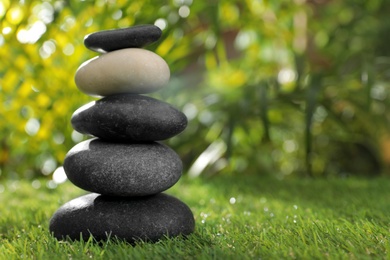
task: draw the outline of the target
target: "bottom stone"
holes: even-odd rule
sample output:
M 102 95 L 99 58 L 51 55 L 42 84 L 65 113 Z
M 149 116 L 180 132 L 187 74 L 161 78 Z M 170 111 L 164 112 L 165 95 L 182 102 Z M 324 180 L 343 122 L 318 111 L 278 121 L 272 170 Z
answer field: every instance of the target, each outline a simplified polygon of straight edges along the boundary
M 152 196 L 131 198 L 115 197 L 110 197 L 92 193 L 72 200 L 60 207 L 55 213 L 50 221 L 50 231 L 57 239 L 62 240 L 68 238 L 75 240 L 88 240 L 91 235 L 98 241 L 104 240 L 115 237 L 132 243 L 139 240 L 149 241 L 154 242 L 166 236 L 171 237 L 182 235 L 188 235 L 193 232 L 195 224 L 194 217 L 189 207 L 179 200 L 171 196 L 161 193 Z

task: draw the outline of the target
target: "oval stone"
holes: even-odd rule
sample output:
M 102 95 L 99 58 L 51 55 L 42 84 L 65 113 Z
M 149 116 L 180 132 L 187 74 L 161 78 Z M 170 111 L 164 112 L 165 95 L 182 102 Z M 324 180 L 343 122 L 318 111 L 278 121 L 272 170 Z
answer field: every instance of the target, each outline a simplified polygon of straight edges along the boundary
M 66 155 L 64 161 L 64 170 L 69 180 L 75 185 L 82 189 L 106 195 L 117 196 L 143 196 L 155 194 L 163 191 L 171 187 L 178 181 L 181 176 L 182 170 L 182 163 L 180 158 L 172 149 L 165 145 L 156 142 L 138 143 L 116 143 L 106 142 L 99 139 L 91 139 L 82 142 L 73 147 Z
M 77 70 L 75 76 L 75 82 L 78 88 L 83 92 L 89 95 L 96 96 L 106 96 L 116 94 L 125 93 L 140 94 L 153 92 L 158 90 L 165 86 L 168 82 L 170 77 L 170 71 L 166 62 L 158 55 L 150 51 L 142 49 L 132 49 L 128 48 L 107 53 L 84 62 Z
M 71 120 L 72 125 L 75 130 L 84 134 L 89 134 L 106 140 L 126 142 L 133 141 L 154 141 L 167 139 L 178 134 L 184 130 L 187 125 L 187 119 L 185 115 L 170 105 L 166 103 L 150 97 L 133 94 L 121 94 L 119 95 L 112 95 L 99 100 L 91 102 L 81 107 L 73 113 Z
M 140 48 L 152 43 L 156 41 L 161 37 L 162 33 L 161 29 L 154 25 L 139 25 L 131 27 L 119 29 L 107 30 L 95 32 L 85 36 L 84 41 L 84 45 L 89 49 L 98 52 L 103 53 L 126 48 Z
M 75 199 L 68 202 L 59 208 L 54 214 L 50 221 L 49 228 L 54 237 L 60 240 L 66 239 L 77 240 L 88 240 L 91 235 L 98 241 L 106 240 L 110 238 L 116 238 L 133 243 L 140 240 L 154 242 L 165 237 L 175 237 L 181 235 L 186 236 L 194 231 L 195 223 L 193 215 L 189 207 L 176 198 L 162 193 L 151 196 L 136 198 L 121 198 L 105 196 L 92 193 Z

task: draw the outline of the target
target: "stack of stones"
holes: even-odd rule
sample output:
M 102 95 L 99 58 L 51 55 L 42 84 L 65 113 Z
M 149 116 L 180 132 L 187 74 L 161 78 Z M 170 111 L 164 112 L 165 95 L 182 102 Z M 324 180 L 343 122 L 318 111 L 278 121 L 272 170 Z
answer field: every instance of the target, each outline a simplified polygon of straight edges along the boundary
M 73 147 L 67 154 L 64 161 L 64 170 L 69 180 L 76 186 L 92 193 L 80 197 L 66 203 L 56 211 L 50 222 L 50 230 L 56 239 L 88 240 L 91 235 L 97 240 L 105 240 L 112 236 L 132 243 L 139 240 L 156 241 L 164 237 L 184 236 L 193 232 L 195 223 L 192 212 L 183 202 L 162 192 L 174 185 L 182 175 L 182 163 L 178 155 L 170 148 L 159 142 L 176 135 L 183 131 L 187 124 L 187 119 L 184 114 L 165 102 L 143 95 L 160 89 L 169 82 L 170 74 L 169 67 L 161 57 L 143 47 L 158 40 L 161 36 L 161 30 L 153 25 L 142 25 L 123 29 L 96 32 L 85 37 L 84 43 L 87 48 L 103 54 L 82 64 L 78 69 L 75 76 L 76 85 L 83 92 L 92 96 L 101 96 L 102 98 L 87 104 L 75 111 L 71 119 L 72 126 L 78 132 L 95 137 L 82 142 Z

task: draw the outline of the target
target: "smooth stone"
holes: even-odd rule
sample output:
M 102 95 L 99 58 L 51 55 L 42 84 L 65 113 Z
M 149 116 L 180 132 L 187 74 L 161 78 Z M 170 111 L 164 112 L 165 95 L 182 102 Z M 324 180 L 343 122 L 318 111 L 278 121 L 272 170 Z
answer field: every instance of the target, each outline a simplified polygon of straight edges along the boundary
M 126 142 L 133 141 L 154 141 L 167 139 L 178 134 L 184 130 L 187 125 L 187 119 L 185 115 L 170 105 L 166 103 L 150 97 L 133 94 L 121 94 L 117 95 L 112 95 L 99 100 L 91 102 L 81 107 L 73 113 L 71 120 L 73 128 L 80 133 L 92 135 L 106 140 Z
M 65 157 L 63 166 L 68 179 L 75 185 L 82 189 L 106 195 L 117 196 L 143 196 L 155 194 L 163 191 L 174 185 L 180 179 L 182 172 L 182 163 L 180 158 L 172 149 L 165 145 L 157 142 L 133 143 L 114 143 L 102 141 L 101 139 L 96 138 L 84 141 L 76 145 L 69 151 Z
M 193 215 L 188 206 L 176 198 L 162 193 L 151 196 L 136 198 L 121 198 L 105 196 L 92 193 L 79 197 L 68 202 L 59 208 L 54 214 L 50 221 L 49 228 L 54 237 L 60 240 L 68 239 L 75 240 L 88 240 L 91 235 L 98 241 L 106 240 L 110 238 L 116 238 L 133 243 L 140 240 L 154 242 L 166 237 L 187 236 L 194 231 L 195 223 Z
M 75 77 L 75 82 L 78 88 L 83 92 L 89 95 L 105 96 L 124 93 L 141 94 L 153 92 L 158 90 L 165 86 L 168 82 L 170 77 L 170 71 L 166 62 L 158 55 L 150 51 L 142 49 L 131 49 L 127 48 L 107 53 L 89 60 L 85 62 L 77 69 Z
M 147 45 L 157 41 L 161 36 L 162 32 L 160 28 L 154 25 L 139 25 L 131 27 L 120 29 L 107 30 L 95 32 L 85 36 L 84 41 L 84 45 L 90 50 L 102 53 L 113 51 L 126 48 L 141 48 Z

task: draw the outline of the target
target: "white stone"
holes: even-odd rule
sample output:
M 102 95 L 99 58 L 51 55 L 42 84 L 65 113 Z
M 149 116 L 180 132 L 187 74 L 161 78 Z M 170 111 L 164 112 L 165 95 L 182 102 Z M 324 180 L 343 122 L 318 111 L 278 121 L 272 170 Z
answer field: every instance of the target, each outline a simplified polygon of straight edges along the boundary
M 165 86 L 168 82 L 170 77 L 170 71 L 166 62 L 158 55 L 148 50 L 137 48 L 127 48 L 106 53 L 85 62 L 76 70 L 75 80 L 77 87 L 83 92 L 89 95 L 96 96 L 106 96 L 114 94 L 127 93 L 141 94 L 153 92 L 158 90 Z

